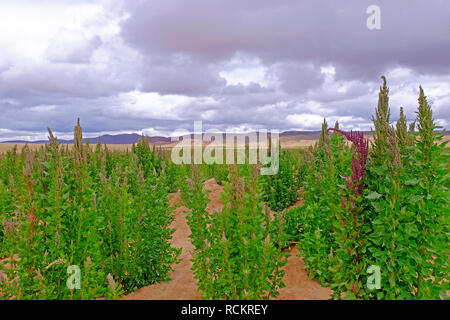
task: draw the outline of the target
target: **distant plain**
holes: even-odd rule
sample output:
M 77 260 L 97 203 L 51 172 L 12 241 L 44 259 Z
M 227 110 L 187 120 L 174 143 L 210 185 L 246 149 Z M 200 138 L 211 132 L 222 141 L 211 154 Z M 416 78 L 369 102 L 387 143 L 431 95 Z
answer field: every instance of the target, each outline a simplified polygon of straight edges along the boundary
M 302 135 L 293 135 L 291 136 L 281 136 L 280 138 L 281 148 L 286 149 L 291 149 L 302 148 L 314 145 L 318 139 L 306 137 Z M 13 149 L 16 144 L 19 152 L 27 143 L 0 143 L 0 154 L 8 151 Z M 132 144 L 106 144 L 108 149 L 114 151 L 131 151 L 132 147 Z M 158 148 L 160 147 L 164 149 L 171 148 L 177 144 L 177 142 L 173 142 L 168 144 L 160 143 L 154 144 L 150 143 L 150 145 L 154 145 Z M 44 143 L 28 143 L 28 147 L 32 150 L 37 150 L 41 147 L 45 145 Z M 445 135 L 442 141 L 450 141 L 450 135 Z M 63 146 L 67 146 L 72 147 L 72 144 L 62 143 Z M 204 141 L 203 145 L 207 145 L 209 143 Z M 91 146 L 95 147 L 95 144 L 91 144 Z M 369 140 L 372 140 L 372 137 L 369 137 Z M 450 147 L 450 144 L 447 145 Z

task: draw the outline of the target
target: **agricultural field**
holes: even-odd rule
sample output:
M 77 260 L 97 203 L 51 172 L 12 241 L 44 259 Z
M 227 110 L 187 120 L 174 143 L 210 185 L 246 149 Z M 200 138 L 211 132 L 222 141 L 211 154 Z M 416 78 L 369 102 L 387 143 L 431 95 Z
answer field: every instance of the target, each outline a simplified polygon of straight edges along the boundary
M 278 173 L 274 175 L 260 175 L 261 165 L 193 164 L 178 165 L 172 162 L 170 148 L 151 146 L 145 137 L 136 145 L 83 145 L 82 129 L 79 120 L 75 128 L 73 145 L 61 145 L 49 128 L 49 143 L 42 145 L 5 146 L 0 158 L 0 299 L 209 299 L 213 300 L 296 299 L 356 299 L 360 300 L 411 299 L 449 299 L 449 230 L 450 174 L 449 149 L 433 119 L 432 110 L 421 87 L 415 122 L 407 123 L 402 110 L 396 125 L 392 125 L 388 102 L 388 89 L 384 80 L 373 119 L 374 132 L 370 140 L 362 133 L 341 131 L 337 122 L 331 128 L 324 119 L 319 141 L 298 146 L 290 139 L 281 142 Z

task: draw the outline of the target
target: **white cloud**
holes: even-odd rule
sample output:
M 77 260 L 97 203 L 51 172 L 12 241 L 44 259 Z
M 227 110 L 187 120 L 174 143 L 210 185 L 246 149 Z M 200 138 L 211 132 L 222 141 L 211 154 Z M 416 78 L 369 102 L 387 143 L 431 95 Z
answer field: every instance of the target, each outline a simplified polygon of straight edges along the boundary
M 68 3 L 63 1 L 59 2 L 39 1 L 28 1 L 19 0 L 15 1 L 2 1 L 0 4 L 0 29 L 6 31 L 0 34 L 0 48 L 12 54 L 33 60 L 37 60 L 44 57 L 46 50 L 51 43 L 53 38 L 61 29 L 76 31 L 94 31 L 83 28 L 85 23 L 93 19 L 102 13 L 101 5 L 90 2 Z
M 127 93 L 121 94 L 116 101 L 117 104 L 109 109 L 108 112 L 111 116 L 118 117 L 138 117 L 142 119 L 184 120 L 187 119 L 187 111 L 191 106 L 214 105 L 218 102 L 211 98 L 200 98 L 177 95 L 163 95 L 153 92 L 150 93 L 137 91 L 133 91 Z M 208 115 L 212 115 L 212 111 L 205 113 L 200 113 L 193 119 L 207 119 Z
M 237 85 L 241 84 L 244 85 L 248 85 L 252 83 L 256 83 L 264 87 L 266 87 L 270 84 L 266 76 L 267 70 L 264 66 L 249 66 L 247 67 L 243 66 L 234 69 L 230 71 L 221 71 L 220 76 L 225 79 L 228 85 Z
M 286 117 L 286 120 L 290 122 L 293 126 L 299 127 L 307 129 L 316 129 L 320 127 L 323 122 L 323 117 L 316 114 L 291 114 Z
M 45 56 L 52 62 L 67 63 L 87 63 L 89 62 L 94 50 L 101 44 L 100 37 L 94 37 L 89 40 L 83 32 L 64 29 L 61 29 L 52 40 L 48 48 L 47 48 Z

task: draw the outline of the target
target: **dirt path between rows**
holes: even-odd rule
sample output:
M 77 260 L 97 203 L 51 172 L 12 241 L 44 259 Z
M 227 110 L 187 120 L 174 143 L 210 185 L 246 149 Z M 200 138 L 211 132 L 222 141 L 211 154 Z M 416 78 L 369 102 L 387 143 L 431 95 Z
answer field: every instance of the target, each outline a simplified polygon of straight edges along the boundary
M 197 290 L 196 281 L 191 270 L 192 266 L 191 260 L 193 249 L 189 236 L 190 231 L 185 214 L 187 208 L 181 205 L 180 192 L 173 194 L 170 202 L 171 206 L 179 205 L 175 210 L 175 218 L 171 225 L 176 230 L 171 241 L 173 247 L 182 248 L 180 257 L 181 263 L 174 265 L 174 270 L 169 273 L 170 281 L 159 283 L 142 288 L 126 296 L 121 297 L 121 299 L 160 300 L 201 300 L 201 293 Z M 301 258 L 297 257 L 297 247 L 288 252 L 292 255 L 288 258 L 288 262 L 284 268 L 285 274 L 283 280 L 286 286 L 280 290 L 280 296 L 276 299 L 285 300 L 289 299 L 296 300 L 307 300 L 330 299 L 331 289 L 322 287 L 317 281 L 309 279 L 307 271 L 301 268 L 304 264 Z M 207 207 L 207 212 L 217 212 L 223 207 L 220 197 L 223 187 L 217 184 L 213 179 L 205 180 L 204 190 L 209 192 L 208 197 L 210 201 Z

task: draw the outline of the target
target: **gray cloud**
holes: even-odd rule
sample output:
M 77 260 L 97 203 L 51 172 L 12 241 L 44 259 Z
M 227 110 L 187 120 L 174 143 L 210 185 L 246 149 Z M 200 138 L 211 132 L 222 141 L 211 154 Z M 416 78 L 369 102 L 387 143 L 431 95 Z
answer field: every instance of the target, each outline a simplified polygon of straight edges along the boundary
M 210 94 L 226 85 L 225 80 L 218 75 L 219 72 L 217 66 L 206 64 L 192 59 L 188 57 L 173 56 L 169 59 L 165 58 L 153 59 L 145 59 L 149 63 L 145 70 L 145 74 L 142 75 L 143 77 L 141 90 L 151 92 L 158 92 L 163 94 L 197 95 L 206 94 Z
M 211 62 L 222 61 L 232 57 L 236 52 L 244 52 L 258 57 L 269 63 L 290 60 L 303 62 L 334 63 L 343 68 L 342 74 L 348 77 L 359 76 L 376 76 L 388 66 L 402 65 L 408 67 L 418 67 L 422 71 L 444 73 L 449 72 L 450 62 L 447 58 L 450 52 L 450 44 L 448 40 L 448 17 L 450 13 L 450 4 L 446 0 L 414 1 L 400 0 L 396 1 L 380 0 L 375 3 L 381 7 L 382 19 L 382 29 L 371 33 L 366 27 L 366 9 L 373 1 L 352 1 L 344 0 L 315 2 L 289 0 L 282 3 L 268 0 L 254 0 L 242 2 L 238 4 L 225 1 L 194 0 L 187 3 L 181 0 L 170 1 L 158 0 L 145 2 L 134 2 L 127 5 L 132 18 L 125 22 L 122 34 L 127 41 L 149 55 L 155 54 L 179 53 L 199 57 Z
M 417 104 L 418 86 L 422 84 L 433 105 L 435 119 L 441 124 L 450 125 L 450 41 L 448 34 L 450 27 L 450 3 L 446 0 L 391 1 L 387 0 L 284 1 L 252 0 L 238 2 L 199 0 L 186 1 L 178 0 L 125 1 L 103 0 L 99 1 L 82 1 L 83 5 L 98 5 L 102 10 L 80 10 L 84 22 L 74 29 L 71 23 L 63 24 L 53 31 L 45 33 L 48 44 L 37 58 L 27 56 L 22 42 L 9 36 L 22 32 L 20 25 L 11 26 L 11 32 L 0 37 L 0 141 L 15 136 L 38 136 L 48 125 L 63 134 L 72 131 L 76 118 L 80 116 L 86 132 L 138 131 L 145 129 L 168 133 L 176 129 L 192 130 L 192 120 L 204 120 L 206 128 L 238 128 L 319 129 L 320 119 L 326 117 L 332 121 L 339 119 L 345 128 L 368 129 L 376 103 L 381 74 L 387 75 L 391 93 L 392 118 L 396 119 L 400 105 L 404 107 L 408 118 L 412 120 Z M 381 30 L 369 31 L 366 26 L 366 7 L 375 3 L 381 7 Z M 60 10 L 50 0 L 41 5 L 50 10 Z M 21 6 L 28 6 L 31 2 L 22 1 Z M 73 4 L 67 0 L 61 6 Z

